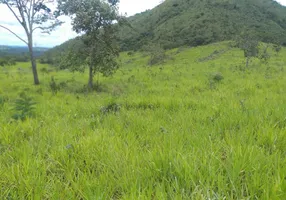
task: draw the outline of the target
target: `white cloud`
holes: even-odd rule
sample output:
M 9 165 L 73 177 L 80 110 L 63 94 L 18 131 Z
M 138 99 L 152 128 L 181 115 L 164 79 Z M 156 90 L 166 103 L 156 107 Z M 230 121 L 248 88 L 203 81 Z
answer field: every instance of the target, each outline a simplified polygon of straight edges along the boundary
M 286 6 L 286 0 L 275 0 L 278 2 L 282 5 Z
M 76 33 L 72 29 L 70 22 L 71 22 L 68 17 L 64 17 L 65 23 L 54 31 L 49 35 L 44 35 L 39 31 L 35 32 L 34 39 L 34 46 L 46 46 L 51 47 L 62 43 L 72 38 L 76 37 Z M 120 5 L 120 13 L 125 14 L 125 13 L 129 16 L 146 10 L 151 9 L 159 4 L 163 0 L 121 0 Z M 0 5 L 0 25 L 4 25 L 25 39 L 26 39 L 25 33 L 23 29 L 19 24 L 13 15 L 8 9 L 5 5 Z M 5 45 L 24 45 L 24 43 L 22 42 L 6 30 L 0 28 L 0 44 Z
M 76 33 L 72 31 L 72 27 L 71 27 L 69 18 L 64 16 L 64 20 L 66 23 L 59 27 L 49 35 L 43 35 L 40 31 L 36 32 L 34 38 L 34 42 L 35 46 L 46 46 L 51 47 L 62 43 L 76 36 Z M 152 9 L 164 0 L 121 0 L 119 8 L 120 8 L 120 13 L 124 14 L 126 13 L 128 17 L 137 13 L 142 12 L 148 9 Z M 5 25 L 16 33 L 20 35 L 21 37 L 26 38 L 23 28 L 19 25 L 17 21 L 11 12 L 4 5 L 0 5 L 0 24 Z M 0 44 L 9 45 L 23 45 L 25 44 L 12 35 L 7 31 L 1 28 L 0 29 Z M 286 0 L 276 0 L 283 5 L 286 5 Z

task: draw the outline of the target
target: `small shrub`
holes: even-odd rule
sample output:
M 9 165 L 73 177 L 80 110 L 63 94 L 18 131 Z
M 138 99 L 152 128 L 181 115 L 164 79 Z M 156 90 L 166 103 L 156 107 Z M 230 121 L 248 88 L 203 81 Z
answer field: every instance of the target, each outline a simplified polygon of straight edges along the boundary
M 101 113 L 105 115 L 106 114 L 112 113 L 115 114 L 119 112 L 121 108 L 121 106 L 119 104 L 115 103 L 111 103 L 106 106 L 103 106 L 100 110 Z
M 16 64 L 15 60 L 11 58 L 7 57 L 3 57 L 5 58 L 0 58 L 0 66 L 4 67 L 5 66 L 12 66 Z
M 134 54 L 134 52 L 132 51 L 130 51 L 126 54 L 129 56 L 133 56 Z
M 167 55 L 166 55 L 164 50 L 160 50 L 156 52 L 153 52 L 150 56 L 150 60 L 149 58 L 148 64 L 152 66 L 153 65 L 161 64 L 164 63 L 167 58 L 168 58 Z
M 60 82 L 58 85 L 59 89 L 65 88 L 69 85 L 66 84 L 68 83 L 64 81 L 65 82 Z
M 216 82 L 219 82 L 223 80 L 224 79 L 223 75 L 219 72 L 215 73 L 212 75 L 212 80 Z
M 41 68 L 40 71 L 44 74 L 49 74 L 49 70 L 48 69 L 44 67 L 45 68 Z
M 51 80 L 49 84 L 51 90 L 53 94 L 57 94 L 57 93 L 60 89 L 59 85 L 57 84 L 53 76 L 52 75 Z
M 266 51 L 265 51 L 259 56 L 261 57 L 259 57 L 262 62 L 266 64 L 268 64 L 268 63 L 270 59 L 270 54 Z
M 210 89 L 216 89 L 216 85 L 224 79 L 223 75 L 219 72 L 217 72 L 215 73 L 210 75 L 209 80 L 209 85 Z
M 42 96 L 43 94 L 43 90 L 44 89 L 40 88 L 36 90 L 36 94 L 37 93 Z
M 143 51 L 147 52 L 147 55 L 151 57 L 150 58 L 148 62 L 148 65 L 155 65 L 164 63 L 169 57 L 166 55 L 165 51 L 160 45 L 152 44 L 147 44 L 149 45 L 145 45 L 142 49 Z
M 16 120 L 20 120 L 24 121 L 26 118 L 31 117 L 34 115 L 35 104 L 36 104 L 32 98 L 25 96 L 21 95 L 23 96 L 21 97 L 15 101 L 15 106 L 14 104 L 13 110 L 17 112 L 11 117 Z
M 273 49 L 276 53 L 277 56 L 279 52 L 280 52 L 282 48 L 282 46 L 278 44 L 275 44 L 273 45 Z

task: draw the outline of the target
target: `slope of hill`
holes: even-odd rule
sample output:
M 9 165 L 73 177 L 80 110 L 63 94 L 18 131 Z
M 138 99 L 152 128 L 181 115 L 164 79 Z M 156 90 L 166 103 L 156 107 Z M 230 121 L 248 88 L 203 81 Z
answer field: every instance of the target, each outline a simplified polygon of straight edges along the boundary
M 186 45 L 191 46 L 197 46 L 215 42 L 234 39 L 238 35 L 245 30 L 250 30 L 262 41 L 282 44 L 286 45 L 286 7 L 283 6 L 272 0 L 180 0 L 167 0 L 153 9 L 130 17 L 129 21 L 133 28 L 124 26 L 119 32 L 120 46 L 123 51 L 132 50 L 138 50 L 143 46 L 151 42 L 156 43 L 167 49 Z M 71 40 L 48 51 L 41 59 L 43 63 L 51 63 L 50 61 L 59 59 L 63 52 L 79 41 L 75 40 Z
M 214 42 L 232 39 L 243 30 L 250 29 L 258 36 L 261 41 L 268 42 L 277 42 L 286 44 L 286 8 L 272 0 L 181 0 L 167 0 L 152 10 L 130 17 L 129 20 L 134 29 L 128 28 L 123 28 L 120 33 L 121 43 L 122 50 L 134 50 L 149 42 L 157 42 L 166 48 L 171 48 L 186 45 L 196 46 Z

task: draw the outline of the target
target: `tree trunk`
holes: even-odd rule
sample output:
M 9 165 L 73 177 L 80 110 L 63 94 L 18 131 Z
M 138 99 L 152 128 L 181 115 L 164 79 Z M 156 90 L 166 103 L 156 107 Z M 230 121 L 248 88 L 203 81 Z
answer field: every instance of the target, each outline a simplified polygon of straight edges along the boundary
M 28 35 L 28 45 L 29 49 L 30 57 L 32 68 L 33 75 L 34 79 L 34 83 L 35 85 L 39 85 L 40 84 L 37 71 L 36 61 L 34 57 L 33 46 L 33 42 L 31 34 L 29 37 Z
M 89 67 L 89 78 L 88 83 L 88 87 L 91 91 L 93 88 L 93 70 L 91 64 Z

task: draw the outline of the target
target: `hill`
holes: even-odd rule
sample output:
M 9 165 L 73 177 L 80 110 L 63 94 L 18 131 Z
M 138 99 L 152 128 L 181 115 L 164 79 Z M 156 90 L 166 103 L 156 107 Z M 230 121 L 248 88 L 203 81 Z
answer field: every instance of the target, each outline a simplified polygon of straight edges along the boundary
M 167 0 L 153 9 L 133 16 L 128 18 L 132 27 L 122 27 L 119 33 L 120 46 L 122 51 L 138 50 L 150 42 L 157 43 L 166 49 L 182 46 L 197 46 L 236 38 L 240 33 L 246 29 L 250 29 L 261 41 L 266 42 L 277 43 L 286 45 L 286 7 L 283 6 L 272 0 L 180 0 Z M 41 63 L 58 63 L 57 59 L 61 58 L 63 53 L 79 42 L 80 38 L 76 38 L 64 43 L 48 51 L 41 59 Z
M 140 48 L 147 43 L 152 42 L 156 42 L 165 48 L 172 48 L 184 45 L 198 46 L 215 42 L 220 41 L 233 39 L 245 29 L 251 29 L 262 42 L 277 42 L 286 45 L 286 8 L 272 0 L 182 0 L 167 0 L 153 9 L 137 15 L 130 17 L 129 20 L 134 29 L 124 27 L 120 32 L 121 44 L 122 50 L 135 50 Z

